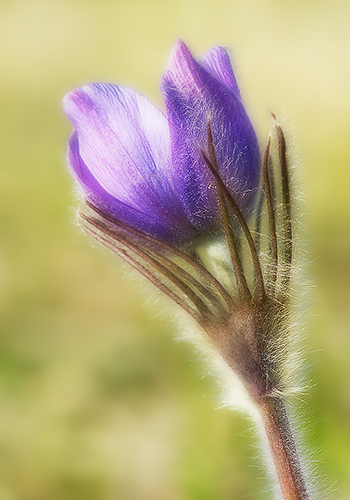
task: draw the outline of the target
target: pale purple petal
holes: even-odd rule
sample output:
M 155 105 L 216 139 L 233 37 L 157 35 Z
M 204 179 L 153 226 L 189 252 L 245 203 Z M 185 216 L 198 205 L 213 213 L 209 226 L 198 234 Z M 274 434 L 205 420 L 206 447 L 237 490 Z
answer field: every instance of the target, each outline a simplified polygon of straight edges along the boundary
M 72 92 L 65 97 L 64 110 L 74 125 L 79 137 L 80 155 L 100 184 L 113 196 L 128 203 L 143 204 L 142 198 L 152 198 L 155 203 L 155 197 L 162 200 L 167 197 L 166 174 L 170 164 L 170 148 L 167 122 L 163 114 L 143 96 L 128 88 L 102 84 L 91 84 Z

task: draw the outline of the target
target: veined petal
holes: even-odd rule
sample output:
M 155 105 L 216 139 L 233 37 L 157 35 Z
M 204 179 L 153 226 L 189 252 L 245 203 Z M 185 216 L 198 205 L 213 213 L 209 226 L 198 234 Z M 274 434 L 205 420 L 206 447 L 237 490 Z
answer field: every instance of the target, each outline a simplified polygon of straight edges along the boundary
M 167 197 L 166 172 L 170 164 L 170 148 L 168 127 L 164 115 L 146 98 L 129 88 L 103 84 L 91 84 L 70 93 L 64 98 L 64 109 L 78 133 L 80 154 L 82 158 L 100 184 L 113 196 L 128 203 L 142 204 L 142 197 L 153 197 L 155 192 L 160 198 Z
M 92 84 L 72 92 L 64 98 L 64 109 L 76 129 L 69 143 L 69 160 L 87 197 L 96 203 L 109 214 L 140 229 L 168 240 L 180 237 L 179 233 L 183 233 L 182 239 L 194 230 L 184 212 L 179 201 L 175 195 L 167 174 L 171 165 L 169 132 L 167 122 L 163 114 L 147 99 L 129 88 L 103 84 Z
M 204 56 L 200 61 L 200 65 L 210 74 L 240 98 L 240 93 L 234 73 L 232 67 L 229 55 L 226 49 L 219 46 L 215 46 L 207 52 Z
M 242 103 L 237 93 L 232 91 L 234 87 L 233 80 L 229 78 L 227 63 L 223 64 L 224 57 L 216 52 L 216 61 L 221 61 L 215 67 L 214 62 L 214 55 L 209 56 L 211 73 L 194 60 L 183 41 L 178 40 L 173 48 L 167 69 L 160 84 L 170 128 L 172 155 L 175 181 L 178 187 L 183 205 L 190 220 L 199 228 L 204 227 L 213 222 L 217 216 L 215 190 L 213 181 L 201 156 L 200 149 L 208 150 L 208 122 L 210 122 L 220 175 L 242 210 L 248 210 L 251 205 L 260 174 L 259 170 L 260 158 L 256 136 Z M 213 73 L 222 75 L 216 78 Z M 223 67 L 227 71 L 224 77 Z M 230 83 L 231 89 L 227 88 Z

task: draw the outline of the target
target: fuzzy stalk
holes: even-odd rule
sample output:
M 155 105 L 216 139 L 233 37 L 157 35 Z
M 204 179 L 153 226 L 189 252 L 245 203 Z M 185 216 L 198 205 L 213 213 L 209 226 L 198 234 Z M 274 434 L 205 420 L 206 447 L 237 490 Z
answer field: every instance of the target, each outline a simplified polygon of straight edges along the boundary
M 268 440 L 271 452 L 277 473 L 284 500 L 309 500 L 309 496 L 307 490 L 301 464 L 299 459 L 296 445 L 291 428 L 285 404 L 281 397 L 264 396 L 255 400 L 256 407 L 259 411 L 260 415 Z

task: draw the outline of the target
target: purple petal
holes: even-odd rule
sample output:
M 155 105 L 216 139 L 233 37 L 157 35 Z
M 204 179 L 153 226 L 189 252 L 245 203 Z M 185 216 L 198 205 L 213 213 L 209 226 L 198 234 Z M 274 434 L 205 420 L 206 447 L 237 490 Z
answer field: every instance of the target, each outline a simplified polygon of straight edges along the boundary
M 86 196 L 111 215 L 116 217 L 131 225 L 169 241 L 174 238 L 183 239 L 194 231 L 175 195 L 167 174 L 170 169 L 170 142 L 167 122 L 163 114 L 145 98 L 131 89 L 102 84 L 92 84 L 70 93 L 64 98 L 64 110 L 76 128 L 69 145 L 69 159 L 77 178 L 85 191 Z
M 210 121 L 220 175 L 242 210 L 248 210 L 252 202 L 259 178 L 260 155 L 256 136 L 239 97 L 224 85 L 221 80 L 214 77 L 193 59 L 185 44 L 179 39 L 173 48 L 167 69 L 161 83 L 161 87 L 170 128 L 175 181 L 180 193 L 181 200 L 188 216 L 194 225 L 199 228 L 205 227 L 217 218 L 217 203 L 212 178 L 205 165 L 200 152 L 201 147 L 208 153 L 208 122 Z M 223 69 L 223 58 L 221 53 L 220 60 Z M 213 57 L 208 58 L 213 61 Z
M 219 46 L 215 46 L 206 53 L 200 62 L 200 64 L 206 71 L 239 97 L 240 97 L 240 93 L 227 50 L 224 48 Z
M 110 194 L 127 203 L 142 203 L 141 197 L 144 190 L 150 195 L 155 192 L 165 197 L 164 188 L 164 175 L 170 164 L 169 134 L 166 120 L 163 114 L 145 98 L 131 89 L 102 84 L 92 84 L 72 92 L 64 98 L 64 109 L 78 133 L 79 141 L 80 155 L 98 181 Z

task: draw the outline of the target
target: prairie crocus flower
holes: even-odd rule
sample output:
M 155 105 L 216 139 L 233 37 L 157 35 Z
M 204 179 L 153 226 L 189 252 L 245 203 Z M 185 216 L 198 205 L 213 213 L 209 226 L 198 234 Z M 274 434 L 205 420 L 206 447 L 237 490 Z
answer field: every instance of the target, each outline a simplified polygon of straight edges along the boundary
M 76 128 L 69 142 L 69 161 L 90 210 L 80 214 L 84 229 L 124 259 L 185 310 L 198 323 L 217 354 L 239 377 L 260 414 L 269 441 L 284 500 L 305 500 L 309 499 L 294 437 L 290 427 L 285 398 L 289 383 L 286 371 L 290 345 L 292 257 L 292 213 L 288 159 L 284 134 L 274 115 L 274 138 L 269 138 L 261 165 L 258 145 L 255 133 L 245 111 L 227 52 L 219 46 L 210 50 L 200 62 L 194 60 L 184 43 L 179 40 L 174 46 L 167 69 L 161 81 L 161 90 L 165 104 L 165 115 L 141 95 L 128 88 L 104 84 L 92 84 L 72 92 L 65 97 L 64 110 Z M 217 273 L 206 267 L 199 256 L 197 242 L 203 233 L 208 246 L 213 238 L 220 238 L 225 248 Z M 273 145 L 278 154 L 269 153 Z

